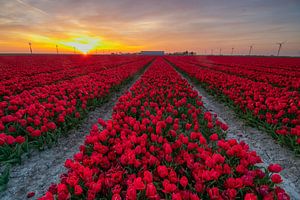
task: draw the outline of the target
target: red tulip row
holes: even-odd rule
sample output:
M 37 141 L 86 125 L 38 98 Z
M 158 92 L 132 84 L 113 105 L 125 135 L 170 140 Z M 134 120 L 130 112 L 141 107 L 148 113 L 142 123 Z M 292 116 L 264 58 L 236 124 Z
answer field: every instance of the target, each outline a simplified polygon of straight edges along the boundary
M 273 69 L 268 71 L 266 70 L 259 70 L 264 68 L 254 67 L 260 69 L 258 70 L 246 64 L 242 65 L 227 65 L 212 63 L 211 62 L 207 63 L 205 57 L 199 57 L 199 59 L 195 60 L 191 58 L 187 58 L 181 57 L 180 60 L 188 62 L 196 65 L 203 68 L 225 73 L 252 80 L 259 82 L 269 83 L 276 87 L 284 87 L 290 90 L 296 90 L 296 91 L 300 89 L 300 72 L 297 76 L 289 71 L 285 70 L 279 70 L 285 72 L 285 74 L 280 73 L 278 69 Z
M 219 200 L 244 199 L 248 200 L 263 199 L 289 199 L 288 195 L 277 184 L 283 181 L 278 173 L 283 169 L 278 164 L 270 165 L 267 169 L 255 166 L 262 161 L 256 152 L 250 151 L 248 145 L 244 143 L 239 143 L 235 140 L 223 140 L 228 126 L 217 120 L 213 114 L 204 111 L 203 104 L 198 94 L 173 68 L 159 57 L 153 64 L 133 86 L 130 91 L 120 97 L 114 108 L 112 119 L 107 121 L 99 119 L 99 124 L 105 129 L 100 129 L 96 123 L 86 138 L 85 144 L 80 147 L 80 152 L 74 155 L 74 159 L 67 159 L 65 165 L 68 170 L 67 174 L 62 174 L 60 183 L 51 185 L 48 191 L 40 200 L 93 199 L 133 200 L 138 199 L 154 199 L 193 200 L 206 199 Z
M 207 56 L 205 60 L 211 63 L 215 64 L 231 66 L 237 66 L 242 67 L 253 70 L 268 73 L 272 73 L 274 74 L 287 76 L 298 77 L 300 76 L 300 69 L 299 71 L 300 59 L 298 58 L 289 58 L 267 57 L 253 57 L 231 56 Z
M 45 73 L 51 73 L 57 71 L 64 70 L 71 67 L 75 66 L 80 63 L 83 57 L 81 56 L 60 56 L 52 55 L 54 56 L 44 55 L 38 55 L 33 56 L 0 56 L 0 80 L 6 80 L 11 79 L 17 77 L 34 76 L 38 74 Z
M 45 73 L 50 73 L 59 71 L 63 71 L 67 69 L 72 68 L 84 67 L 90 65 L 102 65 L 104 64 L 108 67 L 125 63 L 130 61 L 139 59 L 139 56 L 123 56 L 113 55 L 115 56 L 107 55 L 95 55 L 97 56 L 88 55 L 84 56 L 80 55 L 36 55 L 32 56 L 0 56 L 0 80 L 6 80 L 17 77 L 29 77 Z
M 220 99 L 233 106 L 237 111 L 242 113 L 247 119 L 249 121 L 258 126 L 263 126 L 267 131 L 271 133 L 273 137 L 277 139 L 282 143 L 287 145 L 297 153 L 300 153 L 300 94 L 296 91 L 291 91 L 287 88 L 279 88 L 263 82 L 258 82 L 245 78 L 206 68 L 202 68 L 193 64 L 188 63 L 189 58 L 188 57 L 181 59 L 173 57 L 166 58 L 178 67 L 178 68 L 197 80 L 201 84 L 213 94 L 217 95 Z
M 93 70 L 85 75 L 68 80 L 66 80 L 40 87 L 35 87 L 29 90 L 25 90 L 20 94 L 9 96 L 4 96 L 3 101 L 0 102 L 0 162 L 4 162 L 8 161 L 15 162 L 18 157 L 32 145 L 39 148 L 43 148 L 46 143 L 50 143 L 56 140 L 59 135 L 63 133 L 75 124 L 87 113 L 87 109 L 98 105 L 107 99 L 112 90 L 141 70 L 145 65 L 151 61 L 151 56 L 132 63 L 115 66 L 114 62 L 110 62 L 110 66 L 103 70 L 103 64 L 98 67 L 102 70 Z M 89 71 L 89 66 L 83 66 L 81 70 Z M 95 65 L 92 69 L 98 68 Z
M 5 57 L 0 57 L 0 70 L 2 70 L 0 88 L 0 101 L 1 97 L 15 95 L 24 91 L 25 90 L 29 90 L 35 87 L 40 87 L 52 84 L 66 80 L 70 80 L 78 77 L 87 75 L 91 73 L 96 73 L 109 68 L 118 67 L 119 65 L 131 63 L 141 60 L 142 59 L 135 56 L 128 57 L 124 56 L 120 57 L 115 56 L 112 63 L 110 56 L 85 56 L 87 57 L 79 56 L 38 56 L 32 57 L 28 56 L 18 57 L 12 56 L 17 59 L 13 64 L 10 56 Z M 41 58 L 45 58 L 46 62 L 42 62 Z M 52 59 L 55 63 L 51 62 Z

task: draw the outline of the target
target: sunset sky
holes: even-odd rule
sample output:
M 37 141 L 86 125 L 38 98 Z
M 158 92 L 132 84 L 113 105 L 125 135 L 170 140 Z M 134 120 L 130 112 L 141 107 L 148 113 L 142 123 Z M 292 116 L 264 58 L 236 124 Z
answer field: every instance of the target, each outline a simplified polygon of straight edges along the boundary
M 142 50 L 163 50 L 169 52 L 190 50 L 199 53 L 211 53 L 212 48 L 216 55 L 221 47 L 224 54 L 230 54 L 233 47 L 235 53 L 246 54 L 249 50 L 249 46 L 253 43 L 253 53 L 267 55 L 276 54 L 278 47 L 277 42 L 286 41 L 282 49 L 282 55 L 300 56 L 300 0 L 218 0 L 109 0 L 0 0 L 0 52 L 14 52 L 27 53 L 29 49 L 28 43 L 31 42 L 34 53 L 56 53 L 56 44 L 60 52 L 73 52 L 73 47 L 82 52 L 88 51 L 101 53 L 105 52 L 136 52 Z

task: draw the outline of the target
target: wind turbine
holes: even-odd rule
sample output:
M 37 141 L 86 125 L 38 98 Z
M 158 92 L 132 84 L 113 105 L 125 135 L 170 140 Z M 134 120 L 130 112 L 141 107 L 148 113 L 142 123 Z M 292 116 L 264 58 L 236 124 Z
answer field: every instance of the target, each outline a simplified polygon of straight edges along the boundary
M 250 44 L 249 55 L 250 57 L 253 47 L 253 43 L 251 46 Z
M 58 45 L 56 45 L 56 50 L 57 54 L 59 54 L 58 49 Z
M 277 54 L 278 57 L 280 52 L 280 51 L 282 47 L 282 46 L 286 41 L 282 42 L 279 42 L 277 43 L 279 46 Z
M 234 48 L 232 48 L 231 55 L 233 55 Z
M 32 43 L 31 42 L 27 43 L 29 44 L 31 55 L 32 53 L 32 46 L 31 48 Z

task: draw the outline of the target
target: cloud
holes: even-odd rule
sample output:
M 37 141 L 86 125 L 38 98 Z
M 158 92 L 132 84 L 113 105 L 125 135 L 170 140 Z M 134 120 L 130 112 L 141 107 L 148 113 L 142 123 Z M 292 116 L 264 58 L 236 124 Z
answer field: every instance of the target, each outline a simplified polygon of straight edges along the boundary
M 297 35 L 300 31 L 300 2 L 295 0 L 282 1 L 278 0 L 268 0 L 264 1 L 258 0 L 245 1 L 231 0 L 226 1 L 196 0 L 153 0 L 149 1 L 137 0 L 124 0 L 120 1 L 102 0 L 91 0 L 87 1 L 77 0 L 14 0 L 3 2 L 0 11 L 0 40 L 10 40 L 12 44 L 17 40 L 27 42 L 31 35 L 37 35 L 55 40 L 67 40 L 77 35 L 92 37 L 97 37 L 102 41 L 113 44 L 120 44 L 113 47 L 132 49 L 142 48 L 163 49 L 171 51 L 176 51 L 190 49 L 201 52 L 205 49 L 217 48 L 221 47 L 230 49 L 232 45 L 241 49 L 253 43 L 260 45 L 262 50 L 268 51 L 275 41 L 289 39 L 290 47 L 289 53 L 293 51 L 297 54 L 298 50 L 296 46 L 291 44 L 299 43 L 300 39 Z M 0 51 L 6 50 L 1 46 Z
M 22 0 L 16 0 L 16 1 L 25 7 L 30 10 L 32 10 L 39 13 L 44 15 L 48 15 L 49 14 L 44 11 L 38 8 L 33 6 L 28 3 L 27 3 Z

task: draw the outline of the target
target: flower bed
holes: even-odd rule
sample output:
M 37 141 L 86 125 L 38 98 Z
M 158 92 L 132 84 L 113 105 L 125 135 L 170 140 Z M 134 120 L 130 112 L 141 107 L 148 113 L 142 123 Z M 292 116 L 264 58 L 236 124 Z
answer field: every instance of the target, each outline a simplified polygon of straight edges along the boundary
M 296 154 L 300 154 L 300 93 L 297 91 L 291 91 L 289 87 L 283 88 L 276 87 L 266 82 L 258 82 L 248 79 L 207 68 L 205 69 L 189 63 L 187 61 L 192 58 L 181 58 L 168 57 L 167 59 L 173 63 L 174 65 L 194 79 L 210 92 L 210 94 L 214 95 L 223 102 L 227 103 L 230 107 L 234 108 L 237 113 L 253 125 L 264 129 L 268 132 L 281 143 L 293 150 Z
M 99 71 L 94 70 L 97 66 L 92 67 L 93 71 L 89 71 L 90 66 L 86 66 L 87 74 L 79 77 L 75 77 L 69 80 L 65 80 L 55 83 L 49 84 L 39 87 L 35 87 L 29 90 L 25 90 L 19 94 L 3 97 L 3 101 L 0 102 L 0 162 L 2 169 L 4 165 L 8 164 L 8 168 L 13 163 L 21 162 L 21 155 L 30 149 L 34 148 L 43 149 L 45 146 L 55 142 L 60 135 L 65 134 L 71 128 L 77 125 L 87 113 L 88 111 L 108 100 L 111 93 L 131 78 L 135 74 L 143 69 L 152 59 L 150 56 L 131 63 L 132 59 L 127 60 L 123 59 L 123 64 L 111 61 L 106 65 L 98 65 Z M 8 174 L 6 169 L 0 178 L 0 187 L 7 180 Z
M 126 64 L 127 64 L 143 60 L 136 56 L 78 56 L 62 55 L 58 56 L 54 55 L 49 55 L 45 56 L 41 55 L 39 56 L 1 56 L 0 59 L 0 101 L 5 96 L 12 96 L 37 87 L 49 86 L 50 85 L 80 77 L 83 77 L 92 73 L 97 73 L 103 70 L 114 68 Z
M 265 57 L 261 58 L 255 57 L 246 57 L 216 56 L 200 57 L 196 56 L 194 57 L 179 57 L 176 59 L 191 63 L 192 63 L 202 67 L 221 72 L 238 76 L 259 82 L 269 83 L 276 87 L 288 88 L 290 90 L 296 90 L 300 91 L 300 70 L 297 68 L 300 64 L 300 58 L 275 58 Z
M 126 199 L 130 200 L 139 199 L 172 199 L 176 200 L 185 199 L 244 199 L 248 200 L 257 199 L 290 199 L 284 190 L 276 185 L 282 181 L 278 173 L 282 168 L 278 165 L 270 165 L 268 169 L 256 166 L 262 159 L 254 152 L 249 150 L 248 144 L 239 143 L 235 140 L 224 140 L 227 125 L 219 121 L 210 112 L 204 112 L 203 104 L 198 94 L 173 68 L 160 58 L 156 60 L 145 73 L 133 86 L 129 92 L 120 97 L 118 102 L 114 108 L 112 119 L 107 121 L 99 119 L 99 123 L 104 129 L 100 129 L 98 125 L 94 125 L 90 133 L 86 138 L 85 144 L 80 147 L 80 151 L 71 159 L 66 160 L 65 165 L 68 170 L 67 174 L 61 174 L 61 183 L 52 185 L 44 196 L 39 200 L 57 199 L 61 200 L 68 199 Z

